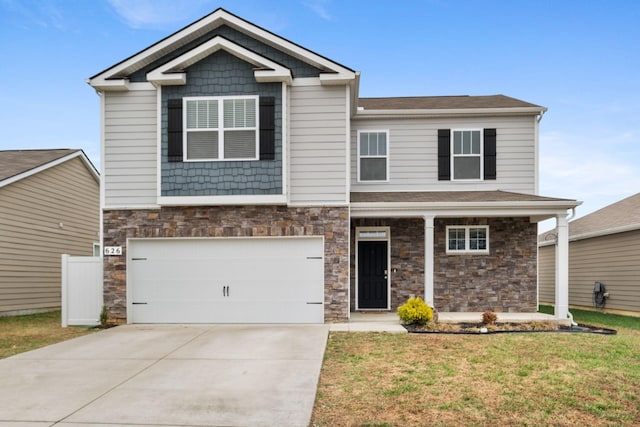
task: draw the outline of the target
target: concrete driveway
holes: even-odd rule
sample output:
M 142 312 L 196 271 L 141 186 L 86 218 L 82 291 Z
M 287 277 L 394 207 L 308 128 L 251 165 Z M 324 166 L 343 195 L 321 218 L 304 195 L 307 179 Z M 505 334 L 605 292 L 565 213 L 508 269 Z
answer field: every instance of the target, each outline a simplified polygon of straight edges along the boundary
M 329 328 L 325 325 L 126 325 L 0 360 L 0 426 L 49 426 L 70 427 L 98 425 L 137 426 L 305 426 L 309 424 Z

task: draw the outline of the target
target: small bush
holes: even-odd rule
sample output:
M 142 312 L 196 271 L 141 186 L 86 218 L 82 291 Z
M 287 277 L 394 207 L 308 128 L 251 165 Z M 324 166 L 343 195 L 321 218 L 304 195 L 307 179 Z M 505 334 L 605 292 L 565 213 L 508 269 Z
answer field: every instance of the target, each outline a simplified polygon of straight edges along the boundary
M 108 321 L 108 310 L 106 305 L 103 305 L 101 310 L 99 319 L 100 321 L 101 326 L 104 327 L 107 325 Z
M 482 323 L 486 325 L 490 325 L 495 324 L 498 318 L 496 313 L 495 313 L 490 310 L 486 310 L 482 315 Z
M 398 314 L 403 324 L 410 325 L 424 325 L 433 319 L 433 310 L 419 297 L 412 297 L 414 298 L 409 298 L 407 302 L 398 308 Z

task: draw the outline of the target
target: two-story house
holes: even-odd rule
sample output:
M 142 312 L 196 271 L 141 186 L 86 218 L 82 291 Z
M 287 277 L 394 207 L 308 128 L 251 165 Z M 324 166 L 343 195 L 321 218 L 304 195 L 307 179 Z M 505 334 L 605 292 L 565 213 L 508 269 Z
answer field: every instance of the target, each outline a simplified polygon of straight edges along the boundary
M 104 255 L 104 299 L 111 317 L 129 322 L 314 322 L 346 320 L 354 310 L 393 310 L 412 295 L 421 296 L 440 311 L 537 311 L 537 221 L 556 217 L 560 242 L 566 232 L 566 212 L 579 204 L 574 200 L 538 196 L 538 124 L 546 108 L 501 95 L 398 98 L 359 98 L 359 73 L 220 9 L 88 79 L 101 96 L 103 245 L 112 255 Z M 557 274 L 560 299 L 556 314 L 566 317 L 566 302 L 562 298 L 567 266 L 561 242 Z

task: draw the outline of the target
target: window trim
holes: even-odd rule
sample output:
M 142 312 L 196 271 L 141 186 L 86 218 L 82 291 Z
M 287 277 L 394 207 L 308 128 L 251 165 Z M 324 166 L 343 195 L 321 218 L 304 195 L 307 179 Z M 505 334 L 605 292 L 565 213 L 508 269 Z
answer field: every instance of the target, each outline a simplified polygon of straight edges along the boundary
M 450 130 L 450 181 L 465 182 L 479 182 L 484 181 L 484 129 L 480 128 L 456 128 Z M 466 131 L 472 132 L 476 131 L 480 133 L 479 149 L 480 149 L 479 153 L 471 155 L 460 154 L 456 155 L 454 149 L 454 132 L 464 132 Z M 466 157 L 475 157 L 479 158 L 479 178 L 455 178 L 455 158 L 464 158 Z
M 357 139 L 356 143 L 357 147 L 357 183 L 376 183 L 389 182 L 390 178 L 390 131 L 386 129 L 379 130 L 375 129 L 363 129 L 357 131 Z M 382 156 L 377 155 L 373 156 L 369 155 L 362 157 L 360 147 L 361 133 L 384 133 L 386 136 L 386 155 Z M 361 158 L 384 158 L 386 161 L 386 180 L 361 180 Z
M 446 253 L 454 255 L 465 254 L 490 254 L 490 231 L 488 225 L 446 225 L 445 243 Z M 484 229 L 486 233 L 486 249 L 475 250 L 469 249 L 470 233 L 470 229 Z M 461 250 L 455 250 L 449 249 L 449 229 L 465 229 L 465 249 Z
M 183 162 L 211 162 L 234 161 L 255 161 L 260 159 L 260 140 L 259 136 L 260 132 L 260 116 L 259 95 L 231 95 L 229 96 L 195 96 L 182 98 L 183 106 Z M 224 128 L 224 100 L 230 100 L 228 99 L 241 100 L 253 99 L 255 102 L 255 122 L 253 127 L 233 128 Z M 207 128 L 187 129 L 187 118 L 188 110 L 187 105 L 188 101 L 208 101 L 213 100 L 218 102 L 218 128 Z M 224 135 L 226 131 L 231 132 L 239 130 L 254 131 L 255 135 L 255 152 L 253 157 L 249 158 L 224 158 Z M 188 132 L 215 131 L 218 133 L 218 158 L 206 158 L 190 159 L 187 157 L 188 153 Z

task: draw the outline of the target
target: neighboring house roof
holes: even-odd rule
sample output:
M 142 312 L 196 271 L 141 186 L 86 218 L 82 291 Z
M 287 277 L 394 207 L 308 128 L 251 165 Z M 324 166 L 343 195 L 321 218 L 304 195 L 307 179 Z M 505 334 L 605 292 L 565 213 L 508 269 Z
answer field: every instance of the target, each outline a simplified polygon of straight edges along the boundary
M 439 96 L 405 97 L 369 98 L 359 98 L 359 106 L 367 110 L 394 110 L 398 109 L 402 110 L 421 109 L 459 109 L 482 108 L 505 108 L 528 107 L 534 107 L 538 109 L 543 109 L 544 107 L 533 104 L 502 95 L 476 96 L 463 95 L 461 96 Z
M 69 160 L 76 157 L 80 157 L 94 176 L 97 182 L 99 180 L 99 174 L 91 162 L 81 149 L 35 149 L 33 150 L 10 150 L 0 151 L 0 187 L 2 187 Z
M 638 193 L 615 203 L 614 203 L 582 217 L 569 222 L 569 236 L 572 241 L 622 232 L 640 229 L 640 193 Z M 555 230 L 549 230 L 539 236 L 539 242 L 553 242 L 555 235 Z

